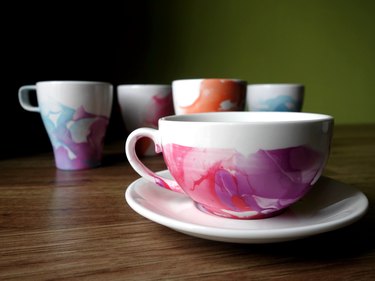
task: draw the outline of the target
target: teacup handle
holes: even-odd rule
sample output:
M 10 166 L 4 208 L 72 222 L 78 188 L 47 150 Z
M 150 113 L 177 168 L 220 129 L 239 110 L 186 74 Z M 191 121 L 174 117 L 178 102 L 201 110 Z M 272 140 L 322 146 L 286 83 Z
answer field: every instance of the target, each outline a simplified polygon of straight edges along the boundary
M 19 101 L 21 105 L 25 110 L 35 112 L 40 112 L 40 108 L 37 106 L 32 105 L 30 101 L 30 92 L 33 91 L 35 92 L 36 90 L 36 86 L 34 85 L 26 85 L 19 88 L 18 95 Z
M 141 162 L 136 153 L 135 147 L 138 140 L 144 137 L 149 138 L 153 141 L 155 145 L 155 149 L 156 153 L 162 152 L 162 147 L 160 133 L 158 130 L 151 128 L 139 128 L 130 133 L 126 141 L 125 148 L 126 155 L 130 164 L 133 168 L 140 176 L 149 181 L 167 189 L 171 190 L 176 192 L 185 193 L 183 190 L 174 179 L 169 179 L 161 176 L 155 173 L 149 169 Z

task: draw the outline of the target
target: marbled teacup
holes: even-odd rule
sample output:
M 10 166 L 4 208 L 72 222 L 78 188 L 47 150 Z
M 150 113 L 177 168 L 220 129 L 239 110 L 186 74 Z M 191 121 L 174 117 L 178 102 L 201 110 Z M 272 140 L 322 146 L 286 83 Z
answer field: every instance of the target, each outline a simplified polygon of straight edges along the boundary
M 284 83 L 282 84 L 248 84 L 247 89 L 246 106 L 249 111 L 285 111 L 298 112 L 302 111 L 303 104 L 305 92 L 305 86 L 302 84 L 290 84 Z
M 192 199 L 200 210 L 219 216 L 241 219 L 253 219 L 264 218 L 276 215 L 303 197 L 312 187 L 321 175 L 329 155 L 333 126 L 333 117 L 321 114 L 293 112 L 218 112 L 169 116 L 159 119 L 159 129 L 141 128 L 134 131 L 128 136 L 126 143 L 126 154 L 131 165 L 142 177 L 162 187 L 185 194 Z M 135 144 L 141 137 L 148 137 L 154 141 L 157 152 L 162 152 L 167 167 L 174 179 L 168 179 L 156 174 L 143 165 L 137 156 L 135 150 Z
M 243 80 L 222 78 L 218 79 L 208 78 L 200 79 L 187 79 L 175 80 L 172 82 L 173 98 L 173 103 L 175 114 L 188 114 L 193 113 L 216 112 L 239 111 L 244 111 L 246 100 L 247 82 Z

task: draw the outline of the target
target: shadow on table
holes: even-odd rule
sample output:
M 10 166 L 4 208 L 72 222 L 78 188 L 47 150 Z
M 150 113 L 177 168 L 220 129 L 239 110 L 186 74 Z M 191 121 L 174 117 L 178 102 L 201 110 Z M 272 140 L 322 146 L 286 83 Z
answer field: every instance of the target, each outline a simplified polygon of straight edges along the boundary
M 107 153 L 103 156 L 102 165 L 100 165 L 104 167 L 107 166 L 112 166 L 121 163 L 127 163 L 127 159 L 125 154 L 123 153 Z
M 343 259 L 357 256 L 372 251 L 375 247 L 375 217 L 374 202 L 369 201 L 369 209 L 363 218 L 351 225 L 340 229 L 303 239 L 285 242 L 265 244 L 230 244 L 231 250 L 237 251 L 242 254 L 251 253 L 261 255 L 271 255 L 284 256 L 307 259 L 332 260 Z

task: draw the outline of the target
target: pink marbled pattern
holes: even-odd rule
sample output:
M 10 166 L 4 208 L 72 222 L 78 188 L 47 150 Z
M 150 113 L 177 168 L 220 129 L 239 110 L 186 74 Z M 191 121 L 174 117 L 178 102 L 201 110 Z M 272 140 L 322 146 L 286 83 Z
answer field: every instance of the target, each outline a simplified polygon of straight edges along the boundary
M 232 149 L 206 149 L 194 148 L 173 144 L 163 145 L 164 156 L 167 166 L 177 182 L 192 199 L 200 204 L 200 208 L 221 216 L 240 218 L 262 218 L 274 215 L 297 201 L 311 188 L 311 184 L 320 173 L 326 159 L 317 152 L 305 146 L 291 147 L 272 150 L 260 150 L 250 155 L 243 155 Z M 169 188 L 165 182 L 158 182 L 163 186 Z

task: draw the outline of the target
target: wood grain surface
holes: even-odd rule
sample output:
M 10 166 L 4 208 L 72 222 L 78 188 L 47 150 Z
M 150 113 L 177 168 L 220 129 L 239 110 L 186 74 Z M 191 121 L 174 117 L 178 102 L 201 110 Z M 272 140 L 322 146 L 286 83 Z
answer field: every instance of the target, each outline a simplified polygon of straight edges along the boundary
M 364 192 L 370 201 L 369 211 L 361 220 L 345 228 L 299 240 L 273 244 L 232 244 L 201 239 L 182 234 L 148 220 L 133 211 L 125 202 L 124 193 L 128 185 L 139 177 L 126 160 L 123 150 L 123 142 L 106 144 L 104 164 L 99 168 L 82 171 L 60 171 L 54 167 L 52 152 L 23 158 L 13 158 L 0 161 L 0 280 L 321 280 L 375 280 L 375 213 L 374 209 L 375 193 L 375 124 L 365 125 L 336 125 L 331 154 L 324 175 L 353 186 Z M 165 169 L 162 158 L 156 156 L 143 159 L 154 172 Z

